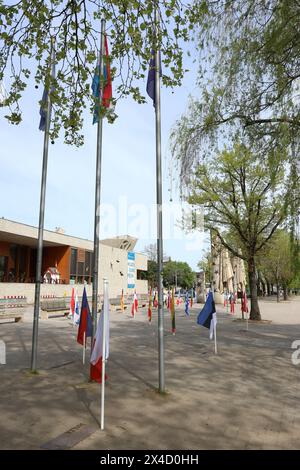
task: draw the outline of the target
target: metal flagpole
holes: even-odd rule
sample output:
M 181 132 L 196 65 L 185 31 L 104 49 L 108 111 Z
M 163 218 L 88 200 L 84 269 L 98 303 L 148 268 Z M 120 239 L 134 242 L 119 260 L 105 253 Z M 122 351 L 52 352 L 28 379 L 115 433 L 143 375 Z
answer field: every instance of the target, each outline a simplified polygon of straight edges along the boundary
M 163 287 L 162 280 L 163 258 L 163 245 L 162 222 L 162 175 L 161 152 L 161 114 L 160 91 L 160 52 L 157 46 L 157 39 L 159 31 L 157 6 L 155 4 L 155 36 L 156 34 L 155 62 L 156 66 L 155 71 L 155 106 L 156 128 L 156 184 L 157 206 L 157 247 L 158 269 L 158 334 L 159 356 L 159 392 L 164 394 L 165 390 L 164 350 L 164 327 L 163 304 Z
M 40 292 L 42 280 L 41 276 L 42 264 L 43 240 L 44 223 L 45 203 L 46 189 L 47 171 L 48 155 L 49 137 L 51 105 L 50 94 L 50 88 L 47 94 L 47 106 L 45 127 L 44 134 L 43 156 L 41 186 L 39 218 L 38 239 L 37 252 L 36 271 L 35 294 L 34 306 L 33 329 L 32 344 L 31 367 L 31 372 L 36 372 L 37 368 L 38 329 L 40 306 Z M 49 69 L 51 74 L 53 73 L 54 59 L 54 37 L 51 38 L 50 63 Z
M 101 430 L 104 430 L 104 419 L 105 397 L 105 370 L 106 352 L 107 354 L 106 347 L 107 321 L 108 321 L 107 315 L 108 309 L 108 280 L 104 278 L 104 286 L 103 290 L 104 294 L 103 303 L 103 320 L 102 343 L 102 367 L 101 371 L 102 375 L 101 380 L 101 413 L 100 426 Z
M 95 199 L 94 231 L 94 247 L 93 270 L 93 282 L 92 305 L 92 317 L 93 321 L 92 332 L 91 345 L 93 345 L 93 341 L 97 326 L 98 298 L 98 270 L 99 266 L 100 222 L 100 208 L 101 186 L 101 174 L 102 152 L 102 128 L 103 120 L 101 110 L 103 87 L 103 76 L 102 78 L 104 44 L 105 20 L 101 20 L 101 32 L 100 55 L 99 61 L 100 69 L 100 84 L 98 108 L 99 111 L 97 133 L 97 144 L 96 167 Z M 91 351 L 92 353 L 92 346 Z

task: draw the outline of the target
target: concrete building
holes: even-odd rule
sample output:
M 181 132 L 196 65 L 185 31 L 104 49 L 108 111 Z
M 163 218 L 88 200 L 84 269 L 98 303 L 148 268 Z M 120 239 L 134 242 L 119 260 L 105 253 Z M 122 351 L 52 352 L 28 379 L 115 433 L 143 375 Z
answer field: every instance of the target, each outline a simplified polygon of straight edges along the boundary
M 44 230 L 44 241 L 42 273 L 44 277 L 44 282 L 41 287 L 41 296 L 70 296 L 72 286 L 77 286 L 78 294 L 81 295 L 85 283 L 88 295 L 92 295 L 93 241 L 66 235 L 63 230 L 58 228 L 55 232 Z M 17 295 L 26 295 L 28 303 L 34 301 L 34 290 L 38 228 L 2 218 L 0 222 L 0 296 Z M 109 282 L 109 298 L 114 298 L 121 294 L 123 288 L 125 294 L 132 294 L 135 289 L 138 294 L 146 294 L 148 290 L 148 283 L 143 278 L 143 274 L 147 269 L 147 256 L 133 251 L 138 240 L 129 236 L 125 236 L 102 240 L 100 244 L 99 291 L 101 295 L 103 288 L 103 277 L 107 278 Z

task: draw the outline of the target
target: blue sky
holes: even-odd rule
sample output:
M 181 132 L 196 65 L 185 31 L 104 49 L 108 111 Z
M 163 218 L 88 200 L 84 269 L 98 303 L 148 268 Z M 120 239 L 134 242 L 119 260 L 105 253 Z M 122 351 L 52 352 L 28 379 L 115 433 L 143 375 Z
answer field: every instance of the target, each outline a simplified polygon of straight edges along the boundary
M 108 207 L 122 215 L 123 223 L 113 224 L 106 213 L 100 237 L 128 234 L 139 237 L 138 220 L 134 220 L 134 212 L 142 208 L 142 213 L 150 213 L 156 201 L 155 123 L 152 102 L 149 97 L 147 104 L 140 105 L 128 98 L 118 102 L 116 110 L 119 117 L 112 126 L 104 121 L 101 201 Z M 38 130 L 39 122 L 39 102 L 43 89 L 35 89 L 32 82 L 28 87 L 22 100 L 23 122 L 18 126 L 10 125 L 4 117 L 6 113 L 5 108 L 0 108 L 0 169 L 0 216 L 32 225 L 38 225 L 40 187 L 43 141 L 43 133 Z M 92 126 L 92 117 L 87 110 L 84 123 L 85 144 L 81 149 L 65 145 L 62 137 L 53 145 L 49 145 L 49 153 L 45 221 L 45 228 L 51 230 L 61 226 L 68 234 L 89 239 L 93 238 L 95 172 L 96 158 L 96 125 Z M 191 71 L 187 73 L 181 87 L 173 90 L 162 88 L 161 95 L 162 130 L 163 192 L 163 202 L 169 203 L 169 151 L 168 142 L 170 130 L 176 121 L 186 109 L 189 94 L 197 93 L 195 86 L 196 66 L 191 63 Z M 197 269 L 197 264 L 202 255 L 201 249 L 208 247 L 201 242 L 207 237 L 201 236 L 197 244 L 188 242 L 183 232 L 176 239 L 165 232 L 164 250 L 172 259 L 187 261 L 193 269 Z M 145 245 L 156 241 L 156 217 L 142 225 L 148 228 L 138 242 L 136 249 L 142 252 Z M 173 208 L 178 200 L 178 195 L 173 191 Z M 145 90 L 146 82 L 140 81 L 140 87 Z M 129 214 L 122 210 L 126 205 L 129 209 Z M 141 212 L 137 218 L 142 219 Z

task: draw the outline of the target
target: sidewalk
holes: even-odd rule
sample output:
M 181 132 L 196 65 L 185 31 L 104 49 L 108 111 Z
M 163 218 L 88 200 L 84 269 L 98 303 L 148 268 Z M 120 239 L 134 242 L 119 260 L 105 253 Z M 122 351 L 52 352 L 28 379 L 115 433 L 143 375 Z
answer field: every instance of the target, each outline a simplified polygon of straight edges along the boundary
M 291 363 L 291 342 L 300 338 L 300 319 L 292 324 L 250 323 L 248 333 L 243 322 L 236 321 L 220 306 L 218 318 L 218 357 L 213 354 L 213 343 L 208 340 L 208 330 L 195 324 L 200 306 L 194 306 L 188 319 L 182 309 L 176 311 L 176 336 L 171 335 L 170 315 L 166 311 L 165 330 L 165 362 L 167 395 L 161 396 L 155 391 L 158 383 L 157 330 L 157 315 L 155 311 L 152 324 L 148 326 L 146 309 L 140 310 L 134 320 L 128 313 L 111 312 L 111 338 L 106 391 L 105 431 L 99 430 L 100 406 L 100 385 L 88 382 L 88 364 L 82 365 L 81 347 L 75 342 L 76 331 L 66 318 L 40 320 L 39 339 L 39 375 L 33 377 L 28 371 L 30 362 L 32 325 L 30 310 L 24 323 L 0 324 L 0 338 L 7 343 L 7 365 L 0 365 L 0 449 L 40 449 L 64 433 L 74 431 L 84 424 L 90 426 L 88 438 L 84 436 L 76 445 L 57 439 L 59 447 L 77 449 L 297 449 L 300 440 L 299 379 L 300 366 Z M 290 304 L 280 304 L 282 315 L 287 315 L 296 304 L 293 300 Z M 269 315 L 269 306 L 262 301 L 262 317 Z

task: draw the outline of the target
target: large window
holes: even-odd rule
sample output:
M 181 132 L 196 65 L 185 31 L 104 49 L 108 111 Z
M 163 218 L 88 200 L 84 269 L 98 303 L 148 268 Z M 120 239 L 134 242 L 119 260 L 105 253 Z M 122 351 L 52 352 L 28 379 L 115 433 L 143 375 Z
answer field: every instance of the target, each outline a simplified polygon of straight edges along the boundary
M 72 280 L 76 282 L 74 283 L 83 284 L 85 280 L 88 284 L 92 282 L 92 265 L 93 253 L 82 249 L 71 248 L 70 276 L 71 281 Z
M 0 256 L 0 282 L 5 282 L 7 279 L 7 271 L 8 257 L 6 256 Z

